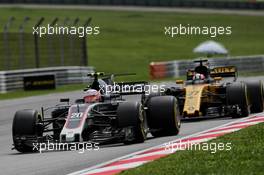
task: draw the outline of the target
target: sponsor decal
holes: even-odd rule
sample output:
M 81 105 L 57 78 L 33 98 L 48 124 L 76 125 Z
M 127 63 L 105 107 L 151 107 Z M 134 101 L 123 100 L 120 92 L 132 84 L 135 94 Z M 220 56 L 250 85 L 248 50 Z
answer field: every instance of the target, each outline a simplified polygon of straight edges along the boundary
M 55 75 L 42 75 L 38 76 L 27 76 L 23 78 L 24 88 L 24 90 L 39 90 L 52 89 L 56 89 L 56 84 Z

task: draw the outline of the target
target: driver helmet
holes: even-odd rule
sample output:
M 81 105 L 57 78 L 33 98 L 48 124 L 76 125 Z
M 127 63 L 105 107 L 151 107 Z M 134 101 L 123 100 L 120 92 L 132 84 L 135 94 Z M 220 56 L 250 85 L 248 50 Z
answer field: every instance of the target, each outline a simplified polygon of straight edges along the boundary
M 204 80 L 205 78 L 206 77 L 202 74 L 196 73 L 193 75 L 193 80 Z
M 99 102 L 101 99 L 101 95 L 100 91 L 98 91 L 94 89 L 90 89 L 86 91 L 85 90 L 85 94 L 84 99 L 85 103 L 92 103 Z

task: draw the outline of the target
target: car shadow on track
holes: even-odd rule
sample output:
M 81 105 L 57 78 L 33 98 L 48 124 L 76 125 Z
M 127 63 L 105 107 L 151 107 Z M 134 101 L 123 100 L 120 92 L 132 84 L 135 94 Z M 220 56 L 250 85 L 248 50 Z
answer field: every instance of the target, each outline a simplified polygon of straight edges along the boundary
M 182 118 L 181 121 L 183 123 L 197 122 L 204 121 L 209 121 L 220 120 L 224 120 L 222 121 L 226 120 L 235 119 L 231 117 L 213 117 L 203 116 L 205 117 L 190 118 Z

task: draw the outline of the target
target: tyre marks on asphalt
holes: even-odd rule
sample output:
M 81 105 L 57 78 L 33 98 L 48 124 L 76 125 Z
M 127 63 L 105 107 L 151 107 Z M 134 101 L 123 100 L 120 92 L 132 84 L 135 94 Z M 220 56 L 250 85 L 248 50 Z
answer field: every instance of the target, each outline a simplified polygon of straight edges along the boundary
M 144 164 L 158 159 L 174 153 L 181 148 L 180 150 L 185 149 L 191 144 L 197 144 L 211 140 L 224 135 L 230 133 L 237 131 L 244 128 L 264 122 L 264 114 L 262 113 L 258 115 L 249 116 L 245 118 L 239 119 L 235 121 L 204 131 L 179 139 L 169 142 L 169 150 L 168 147 L 168 142 L 161 145 L 154 147 L 135 153 L 104 163 L 100 165 L 69 174 L 71 175 L 111 175 L 116 174 L 122 171 L 140 166 Z

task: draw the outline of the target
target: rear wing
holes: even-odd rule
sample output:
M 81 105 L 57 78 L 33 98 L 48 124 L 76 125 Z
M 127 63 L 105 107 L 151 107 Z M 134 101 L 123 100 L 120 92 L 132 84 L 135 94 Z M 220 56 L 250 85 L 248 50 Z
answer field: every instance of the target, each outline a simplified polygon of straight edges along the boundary
M 220 67 L 215 67 L 211 69 L 209 69 L 209 73 L 210 77 L 214 78 L 215 77 L 234 77 L 236 80 L 237 76 L 237 68 L 234 66 L 222 66 Z M 196 70 L 190 69 L 186 72 L 187 76 L 187 80 L 192 80 L 193 78 L 194 73 L 195 75 L 195 71 Z
M 221 67 L 216 67 L 210 70 L 210 76 L 213 77 L 235 77 L 236 79 L 237 75 L 237 68 L 234 66 L 225 66 Z

